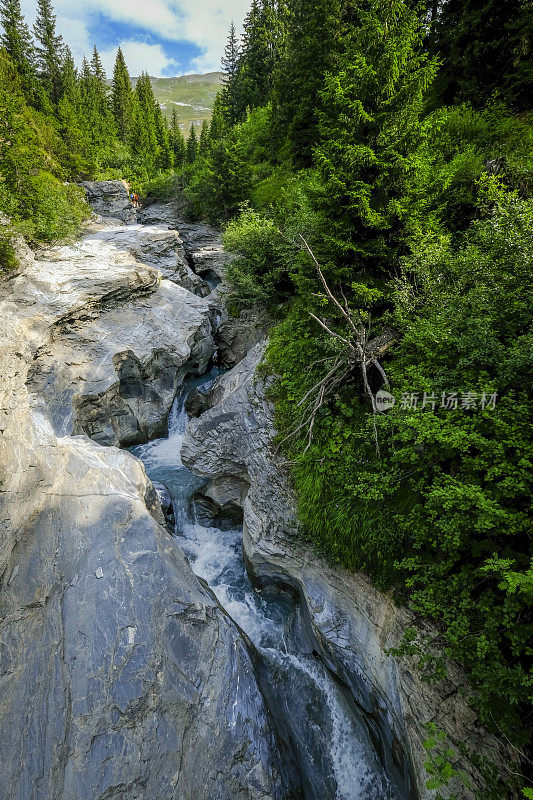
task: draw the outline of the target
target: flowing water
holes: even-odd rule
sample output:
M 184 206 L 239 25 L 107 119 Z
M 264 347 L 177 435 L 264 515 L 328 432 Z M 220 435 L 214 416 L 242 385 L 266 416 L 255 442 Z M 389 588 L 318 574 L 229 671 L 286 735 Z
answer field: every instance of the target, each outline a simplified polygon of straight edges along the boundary
M 204 482 L 193 475 L 181 464 L 180 451 L 188 419 L 184 406 L 186 394 L 193 387 L 213 380 L 217 373 L 213 371 L 202 378 L 190 381 L 175 402 L 170 416 L 168 437 L 132 448 L 132 452 L 143 461 L 149 478 L 164 484 L 171 494 L 176 522 L 175 531 L 195 573 L 207 582 L 226 611 L 247 635 L 255 647 L 262 691 L 275 719 L 280 737 L 285 744 L 292 770 L 296 772 L 306 800 L 404 800 L 408 789 L 389 779 L 379 755 L 371 729 L 347 689 L 334 679 L 306 639 L 294 597 L 282 592 L 261 592 L 254 589 L 247 574 L 242 555 L 242 530 L 228 524 L 217 527 L 199 522 L 190 498 Z

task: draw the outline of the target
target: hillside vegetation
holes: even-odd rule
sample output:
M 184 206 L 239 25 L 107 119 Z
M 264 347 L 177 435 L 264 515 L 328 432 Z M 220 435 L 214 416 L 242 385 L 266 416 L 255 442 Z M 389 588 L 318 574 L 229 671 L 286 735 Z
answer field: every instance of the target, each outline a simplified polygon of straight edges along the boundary
M 150 78 L 155 99 L 160 105 L 166 118 L 171 121 L 173 108 L 175 107 L 179 116 L 179 126 L 183 132 L 188 131 L 193 123 L 200 128 L 204 120 L 210 122 L 216 96 L 221 89 L 223 74 L 216 72 L 203 75 L 189 75 L 170 78 Z M 134 84 L 136 79 L 132 79 Z
M 212 124 L 201 145 L 190 143 L 182 178 L 192 213 L 225 226 L 225 246 L 237 255 L 227 271 L 234 312 L 254 305 L 270 312 L 274 326 L 264 368 L 273 373 L 279 439 L 298 495 L 302 534 L 330 559 L 359 570 L 435 626 L 435 637 L 421 641 L 415 630 L 407 630 L 402 652 L 416 655 L 427 680 L 440 680 L 450 658 L 460 661 L 470 675 L 470 699 L 486 726 L 526 749 L 531 741 L 533 572 L 531 562 L 533 318 L 533 170 L 531 5 L 526 1 L 415 3 L 404 0 L 321 0 L 311 6 L 301 0 L 255 0 L 240 41 L 231 29 L 224 61 L 225 85 L 216 102 Z M 485 797 L 505 797 L 517 778 L 510 774 L 490 777 Z
M 32 36 L 23 18 L 19 0 L 0 0 L 0 220 L 0 272 L 14 267 L 14 253 L 10 243 L 13 235 L 22 233 L 31 243 L 48 242 L 73 235 L 88 212 L 83 193 L 74 183 L 88 179 L 126 178 L 139 188 L 152 178 L 182 163 L 185 156 L 185 143 L 175 116 L 170 128 L 154 95 L 148 75 L 138 77 L 133 90 L 122 53 L 119 48 L 110 89 L 96 47 L 90 61 L 85 60 L 81 70 L 77 70 L 68 46 L 56 32 L 56 20 L 50 0 L 38 0 L 38 18 Z

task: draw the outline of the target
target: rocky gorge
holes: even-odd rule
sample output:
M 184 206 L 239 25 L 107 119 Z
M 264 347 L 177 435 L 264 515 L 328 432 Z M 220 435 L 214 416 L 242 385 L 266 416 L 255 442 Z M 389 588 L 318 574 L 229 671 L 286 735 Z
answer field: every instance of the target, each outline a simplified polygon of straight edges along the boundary
M 477 765 L 461 753 L 464 745 L 496 766 L 510 760 L 511 752 L 481 726 L 468 705 L 464 677 L 453 664 L 445 683 L 425 684 L 410 658 L 394 659 L 387 651 L 398 646 L 412 618 L 362 577 L 328 565 L 298 538 L 295 504 L 282 461 L 271 446 L 275 432 L 267 381 L 256 372 L 265 348 L 265 325 L 246 314 L 235 321 L 224 306 L 224 252 L 219 234 L 208 226 L 180 221 L 171 205 L 152 205 L 135 215 L 121 181 L 86 184 L 89 202 L 97 213 L 78 242 L 24 257 L 24 268 L 1 287 L 0 464 L 0 787 L 4 800 L 193 800 L 298 800 L 427 800 L 436 794 L 425 788 L 426 722 L 446 732 L 456 766 L 467 774 L 469 787 L 450 789 L 468 800 L 484 785 Z

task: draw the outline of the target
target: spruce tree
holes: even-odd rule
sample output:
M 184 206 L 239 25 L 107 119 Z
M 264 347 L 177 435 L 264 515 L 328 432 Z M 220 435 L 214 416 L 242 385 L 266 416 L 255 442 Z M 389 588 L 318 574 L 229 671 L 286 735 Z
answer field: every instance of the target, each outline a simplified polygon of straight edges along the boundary
M 0 36 L 0 45 L 8 54 L 15 66 L 20 77 L 22 87 L 27 98 L 32 92 L 35 73 L 34 57 L 35 57 L 34 49 L 29 29 L 25 22 L 21 10 L 20 0 L 0 0 L 0 20 L 3 30 Z
M 155 114 L 155 101 L 149 76 L 143 72 L 138 78 L 134 92 L 134 128 L 131 138 L 131 147 L 141 159 L 148 173 L 153 170 L 158 159 L 159 151 L 156 129 Z
M 38 13 L 34 29 L 34 35 L 37 42 L 36 51 L 37 64 L 39 69 L 42 82 L 52 101 L 57 104 L 62 96 L 62 65 L 65 55 L 65 45 L 62 37 L 56 33 L 56 16 L 53 11 L 51 0 L 37 0 Z
M 101 63 L 98 52 L 95 46 L 90 64 L 84 57 L 80 80 L 83 109 L 83 113 L 89 135 L 93 148 L 98 151 L 109 146 L 116 135 L 115 125 L 108 97 L 108 91 L 105 72 Z
M 179 167 L 184 163 L 186 155 L 186 147 L 184 138 L 179 125 L 179 117 L 176 109 L 173 108 L 170 126 L 170 139 L 173 152 L 174 162 L 175 167 Z
M 274 128 L 280 139 L 287 138 L 289 145 L 289 150 L 296 162 L 307 166 L 311 165 L 313 149 L 318 140 L 318 115 L 322 102 L 320 94 L 323 88 L 326 73 L 334 70 L 335 60 L 340 48 L 339 37 L 341 22 L 341 0 L 316 0 L 312 5 L 304 0 L 288 0 L 286 41 L 279 67 L 276 72 L 273 98 L 274 114 Z
M 158 152 L 156 160 L 156 167 L 164 171 L 171 169 L 174 164 L 174 159 L 173 150 L 168 122 L 162 112 L 159 103 L 155 100 L 155 129 L 158 146 Z
M 194 122 L 190 127 L 189 137 L 187 141 L 186 150 L 186 154 L 187 160 L 190 164 L 194 163 L 197 157 L 198 153 L 198 142 L 195 130 Z
M 209 136 L 212 143 L 221 139 L 227 130 L 228 120 L 225 103 L 225 92 L 220 92 L 216 94 L 210 126 Z
M 319 124 L 320 143 L 316 151 L 316 161 L 324 181 L 319 207 L 328 223 L 324 236 L 329 251 L 337 255 L 338 263 L 347 267 L 346 279 L 365 272 L 372 274 L 387 272 L 397 265 L 405 237 L 404 221 L 408 213 L 409 196 L 406 187 L 415 166 L 412 157 L 420 141 L 422 112 L 426 93 L 434 78 L 437 67 L 423 50 L 425 32 L 416 12 L 403 0 L 370 0 L 363 11 L 357 0 L 352 0 L 356 22 L 348 24 L 343 31 L 344 51 L 339 55 L 337 71 L 326 78 Z
M 121 48 L 118 48 L 114 69 L 112 84 L 112 106 L 118 138 L 124 142 L 128 140 L 131 130 L 133 110 L 133 93 L 127 68 Z
M 245 20 L 241 54 L 239 62 L 238 82 L 239 118 L 244 117 L 247 108 L 253 108 L 266 104 L 269 100 L 273 85 L 275 72 L 284 46 L 286 21 L 285 4 L 274 0 L 253 0 L 251 9 Z
M 448 0 L 442 6 L 436 19 L 434 43 L 436 53 L 442 58 L 442 66 L 439 77 L 440 101 L 445 104 L 467 101 L 478 107 L 485 105 L 496 92 L 512 105 L 523 110 L 531 107 L 531 90 L 533 75 L 532 50 L 533 5 L 530 0 Z
M 199 155 L 204 156 L 208 153 L 210 143 L 209 128 L 209 124 L 205 119 L 202 125 L 198 148 Z
M 224 99 L 227 118 L 230 125 L 232 125 L 239 121 L 241 103 L 239 101 L 239 73 L 240 51 L 234 22 L 232 21 L 227 43 L 222 61 L 222 68 L 224 75 L 223 81 L 224 87 Z
M 81 95 L 77 72 L 72 54 L 68 46 L 65 51 L 64 61 L 62 65 L 61 76 L 62 94 L 74 105 L 79 106 L 81 99 Z
M 95 44 L 93 47 L 93 52 L 90 65 L 92 74 L 99 82 L 105 86 L 106 82 L 106 74 L 99 55 L 99 54 Z
M 110 103 L 106 75 L 97 49 L 94 45 L 93 52 L 90 64 L 92 105 L 94 110 L 95 133 L 97 134 L 97 141 L 102 146 L 109 143 L 109 141 L 116 136 L 116 130 Z

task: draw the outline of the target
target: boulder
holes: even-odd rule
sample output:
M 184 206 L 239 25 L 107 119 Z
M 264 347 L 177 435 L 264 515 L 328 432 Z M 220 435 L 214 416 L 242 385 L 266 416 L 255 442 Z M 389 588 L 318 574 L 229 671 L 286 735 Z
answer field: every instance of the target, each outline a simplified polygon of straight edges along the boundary
M 217 380 L 205 400 L 203 413 L 189 422 L 181 453 L 183 464 L 208 482 L 202 493 L 211 500 L 211 514 L 243 496 L 243 486 L 251 487 L 241 502 L 244 516 L 243 545 L 249 573 L 256 585 L 289 589 L 298 595 L 304 616 L 310 623 L 323 664 L 350 690 L 355 703 L 375 722 L 380 752 L 388 754 L 390 763 L 406 765 L 412 777 L 414 796 L 429 800 L 434 793 L 426 789 L 426 723 L 433 722 L 448 735 L 447 745 L 458 755 L 454 766 L 466 774 L 470 789 L 459 784 L 451 786 L 463 800 L 474 800 L 475 792 L 485 792 L 485 780 L 473 760 L 463 754 L 463 745 L 501 769 L 514 757 L 511 749 L 484 729 L 467 702 L 467 681 L 459 666 L 450 663 L 448 678 L 439 684 L 425 683 L 412 658 L 394 659 L 387 651 L 400 645 L 406 627 L 420 625 L 406 609 L 397 608 L 391 598 L 377 591 L 365 576 L 330 565 L 302 543 L 297 534 L 295 502 L 281 457 L 271 445 L 274 435 L 273 410 L 267 398 L 268 383 L 255 373 L 265 347 L 258 343 L 238 366 Z
M 124 182 L 117 180 L 110 180 L 108 181 L 86 181 L 81 184 L 85 189 L 88 203 L 93 211 L 101 216 L 116 219 L 128 224 L 136 222 L 137 216 L 137 212 L 133 207 L 129 197 L 129 192 Z

